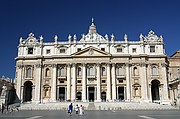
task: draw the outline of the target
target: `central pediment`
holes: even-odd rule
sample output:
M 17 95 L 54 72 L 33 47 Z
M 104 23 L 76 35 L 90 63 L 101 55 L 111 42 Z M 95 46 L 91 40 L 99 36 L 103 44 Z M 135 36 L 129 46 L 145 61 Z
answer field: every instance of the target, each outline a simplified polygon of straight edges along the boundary
M 107 52 L 101 50 L 91 46 L 89 47 L 88 47 L 84 49 L 82 49 L 82 50 L 71 55 L 73 57 L 109 57 L 112 55 Z

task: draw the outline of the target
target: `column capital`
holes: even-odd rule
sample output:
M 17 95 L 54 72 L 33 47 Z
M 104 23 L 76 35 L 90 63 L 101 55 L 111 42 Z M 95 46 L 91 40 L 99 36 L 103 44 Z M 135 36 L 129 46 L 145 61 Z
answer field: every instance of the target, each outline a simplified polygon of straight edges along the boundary
M 145 62 L 141 63 L 140 64 L 141 67 L 146 67 L 148 64 Z
M 167 67 L 167 63 L 164 62 L 162 63 L 161 64 L 162 67 Z
M 126 63 L 125 64 L 126 67 L 129 67 L 133 64 L 128 62 Z
M 52 68 L 57 68 L 57 64 L 52 64 Z
M 72 67 L 76 67 L 76 63 L 72 63 Z
M 87 64 L 88 63 L 82 63 L 82 65 L 84 68 Z
M 16 66 L 20 69 L 21 69 L 25 66 L 21 64 L 20 64 Z
M 44 66 L 41 64 L 36 64 L 35 67 L 38 68 L 42 68 Z
M 99 67 L 100 67 L 100 64 L 102 63 L 96 63 L 96 66 Z
M 68 67 L 71 67 L 71 64 L 70 63 L 65 65 Z

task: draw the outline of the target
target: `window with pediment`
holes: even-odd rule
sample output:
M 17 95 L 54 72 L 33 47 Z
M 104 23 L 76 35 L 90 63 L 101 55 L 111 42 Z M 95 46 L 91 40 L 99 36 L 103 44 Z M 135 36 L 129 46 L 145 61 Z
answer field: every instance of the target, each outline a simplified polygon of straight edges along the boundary
M 33 54 L 33 48 L 28 48 L 28 54 Z
M 157 69 L 154 65 L 152 68 L 152 73 L 153 77 L 155 75 L 157 75 Z
M 119 76 L 123 75 L 123 71 L 122 67 L 118 67 L 118 74 Z
M 82 72 L 81 67 L 78 67 L 78 73 L 77 71 L 78 75 L 77 73 L 78 76 L 82 76 Z
M 102 76 L 106 76 L 106 68 L 104 67 L 102 67 Z
M 60 77 L 65 76 L 65 67 L 60 67 L 59 70 L 59 75 Z
M 92 66 L 89 67 L 89 73 L 88 71 L 89 76 L 94 76 L 95 74 L 94 67 Z
M 32 76 L 32 70 L 29 66 L 26 70 L 26 78 L 31 78 Z
M 50 77 L 50 69 L 48 68 L 46 68 L 45 73 L 45 77 Z
M 138 74 L 138 70 L 136 66 L 135 68 L 134 66 L 133 71 L 134 76 L 137 76 Z
M 66 51 L 66 49 L 65 48 L 61 48 L 60 51 L 60 53 L 65 53 Z
M 155 53 L 155 46 L 150 46 L 150 53 Z

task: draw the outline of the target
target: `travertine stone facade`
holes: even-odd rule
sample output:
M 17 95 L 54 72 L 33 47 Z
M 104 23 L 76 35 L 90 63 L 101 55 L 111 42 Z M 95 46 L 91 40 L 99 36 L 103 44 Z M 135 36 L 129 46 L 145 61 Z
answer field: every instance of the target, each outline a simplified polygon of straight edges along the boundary
M 178 51 L 174 53 L 171 57 L 168 58 L 169 64 L 168 79 L 169 77 L 169 90 L 171 101 L 174 106 L 180 106 L 180 50 L 178 50 Z
M 18 97 L 23 101 L 42 102 L 49 102 L 73 100 L 78 100 L 86 102 L 89 101 L 127 101 L 152 102 L 169 103 L 168 83 L 167 70 L 167 57 L 164 50 L 164 45 L 162 36 L 158 36 L 151 30 L 147 36 L 140 34 L 139 41 L 128 41 L 128 36 L 125 34 L 122 40 L 115 39 L 113 33 L 110 37 L 107 35 L 103 36 L 97 33 L 96 27 L 93 20 L 89 28 L 89 31 L 85 36 L 84 33 L 79 41 L 75 34 L 72 38 L 70 34 L 67 41 L 61 42 L 58 41 L 58 36 L 54 36 L 54 42 L 43 42 L 43 38 L 41 35 L 39 39 L 37 39 L 32 32 L 27 39 L 20 38 L 20 42 L 18 48 L 18 55 L 16 58 L 16 88 Z

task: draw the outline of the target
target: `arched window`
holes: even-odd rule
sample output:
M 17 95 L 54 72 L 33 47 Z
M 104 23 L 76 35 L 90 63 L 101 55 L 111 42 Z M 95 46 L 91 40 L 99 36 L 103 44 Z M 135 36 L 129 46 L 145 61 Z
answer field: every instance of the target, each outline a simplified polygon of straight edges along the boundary
M 153 67 L 152 68 L 152 75 L 157 75 L 157 70 L 155 66 Z
M 118 73 L 119 77 L 121 75 L 123 75 L 122 68 L 123 67 L 119 67 L 118 69 Z
M 32 74 L 31 68 L 27 68 L 26 71 L 26 78 L 31 78 Z
M 65 71 L 64 67 L 61 67 L 59 72 L 59 76 L 65 76 Z
M 82 74 L 81 67 L 78 67 L 78 76 L 81 76 Z
M 45 76 L 48 77 L 50 76 L 50 71 L 48 67 L 45 72 Z
M 105 67 L 102 67 L 102 76 L 105 76 L 106 75 L 106 71 Z
M 138 75 L 138 71 L 136 66 L 135 68 L 134 66 L 133 71 L 134 76 L 137 76 Z
M 95 67 L 91 66 L 89 68 L 89 74 L 90 76 L 94 76 L 94 68 Z

